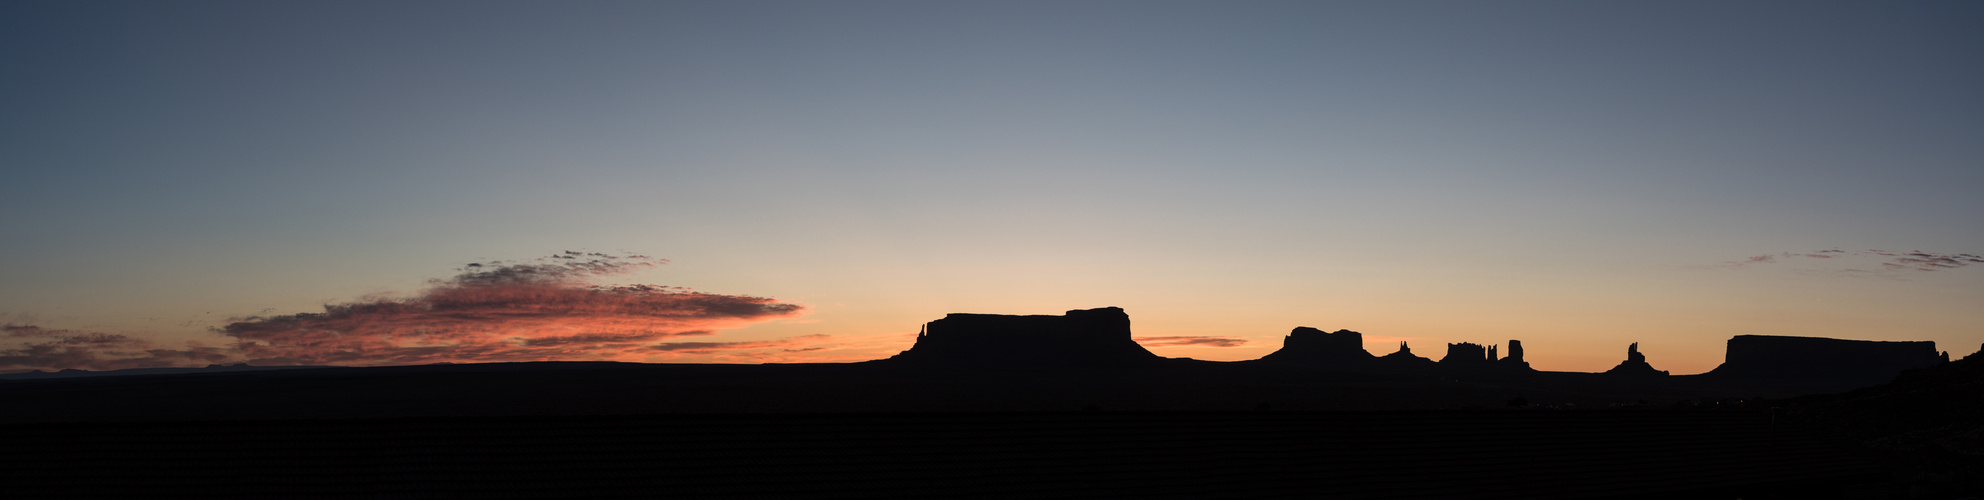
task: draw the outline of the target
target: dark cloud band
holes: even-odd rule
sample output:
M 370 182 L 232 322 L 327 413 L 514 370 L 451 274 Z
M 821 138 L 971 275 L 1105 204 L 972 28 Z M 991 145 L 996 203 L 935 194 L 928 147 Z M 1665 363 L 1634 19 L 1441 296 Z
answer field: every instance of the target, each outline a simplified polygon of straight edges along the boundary
M 1984 263 L 1984 256 L 1964 253 L 1942 254 L 1916 251 L 1904 252 L 1877 250 L 1870 250 L 1862 252 L 1850 252 L 1835 249 L 1804 253 L 1785 252 L 1774 254 L 1755 255 L 1742 260 L 1725 262 L 1719 267 L 1740 268 L 1756 265 L 1770 264 L 1799 259 L 1832 259 L 1837 257 L 1868 256 L 1877 258 L 1876 268 L 1871 269 L 1849 268 L 1845 272 L 1864 273 L 1883 271 L 1937 271 L 1959 269 L 1974 264 Z
M 1206 336 L 1164 336 L 1160 337 L 1137 337 L 1132 340 L 1147 347 L 1186 346 L 1213 347 L 1236 347 L 1246 344 L 1246 339 Z

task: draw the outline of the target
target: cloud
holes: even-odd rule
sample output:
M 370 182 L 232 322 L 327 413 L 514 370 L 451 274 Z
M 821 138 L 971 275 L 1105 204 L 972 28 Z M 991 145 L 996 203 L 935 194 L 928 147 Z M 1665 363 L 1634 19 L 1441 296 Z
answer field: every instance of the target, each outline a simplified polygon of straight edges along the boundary
M 743 342 L 681 342 L 674 339 L 714 335 L 714 331 L 800 315 L 805 307 L 762 297 L 705 293 L 678 287 L 647 285 L 592 285 L 591 280 L 664 265 L 668 261 L 644 256 L 569 252 L 523 262 L 499 261 L 467 264 L 452 278 L 431 280 L 428 288 L 410 297 L 373 297 L 323 306 L 322 312 L 246 317 L 211 330 L 229 342 L 227 348 L 160 349 L 143 340 L 123 335 L 43 329 L 32 325 L 7 325 L 7 339 L 24 339 L 20 348 L 0 350 L 0 369 L 42 367 L 100 369 L 238 362 L 260 365 L 392 365 L 462 362 L 577 360 L 651 361 L 729 351 L 793 349 L 819 343 L 818 336 Z
M 1245 344 L 1246 340 L 1235 338 L 1203 336 L 1166 336 L 1164 337 L 1137 337 L 1132 340 L 1147 347 L 1192 346 L 1209 347 L 1236 347 Z
M 1912 252 L 1892 252 L 1874 251 L 1873 253 L 1890 258 L 1889 262 L 1882 263 L 1884 268 L 1900 270 L 1905 269 L 1920 271 L 1933 271 L 1962 268 L 1975 263 L 1984 263 L 1984 257 L 1971 254 L 1935 254 L 1916 251 Z
M 807 335 L 783 339 L 766 341 L 720 342 L 672 342 L 655 344 L 644 347 L 647 351 L 701 353 L 707 353 L 745 349 L 781 348 L 780 352 L 800 352 L 818 350 L 826 346 L 815 346 L 803 348 L 787 348 L 795 345 L 821 341 L 830 337 L 825 335 Z
M 188 342 L 183 349 L 161 348 L 146 340 L 121 334 L 63 329 L 49 329 L 33 325 L 10 324 L 0 325 L 0 338 L 21 343 L 12 348 L 0 349 L 0 370 L 20 370 L 39 369 L 56 370 L 68 368 L 98 370 L 190 365 L 195 366 L 227 362 L 236 359 L 230 349 Z
M 1763 254 L 1751 256 L 1741 260 L 1725 262 L 1715 267 L 1738 268 L 1754 265 L 1774 264 L 1782 261 L 1803 258 L 1809 258 L 1830 259 L 1842 251 L 1836 250 L 1824 250 L 1819 252 L 1803 253 L 1784 252 L 1773 254 Z
M 1845 264 L 1853 267 L 1838 270 L 1849 273 L 1871 273 L 1909 271 L 1936 271 L 1958 269 L 1974 264 L 1984 263 L 1984 256 L 1964 253 L 1950 254 L 1940 254 L 1917 251 L 1903 252 L 1879 250 L 1870 250 L 1862 252 L 1847 252 L 1842 250 L 1833 249 L 1804 253 L 1785 252 L 1752 256 L 1742 260 L 1725 262 L 1715 267 L 1728 268 L 1740 268 L 1755 265 L 1770 264 L 1799 259 L 1832 259 L 1844 257 L 1862 257 L 1861 262 L 1875 264 L 1873 268 L 1862 268 L 1854 264 Z M 1873 257 L 1873 262 L 1866 262 L 1866 257 Z
M 671 338 L 709 335 L 716 330 L 798 315 L 804 307 L 761 297 L 705 293 L 674 287 L 647 285 L 593 286 L 588 280 L 666 264 L 664 260 L 635 255 L 569 252 L 533 261 L 471 263 L 453 278 L 433 281 L 430 288 L 411 298 L 381 298 L 325 306 L 323 312 L 244 318 L 216 330 L 237 340 L 240 351 L 254 364 L 323 364 L 362 365 L 460 362 L 568 360 L 647 360 L 657 353 L 680 352 L 700 353 L 722 348 L 754 348 L 752 343 L 662 343 Z M 667 349 L 674 344 L 710 344 L 702 348 Z

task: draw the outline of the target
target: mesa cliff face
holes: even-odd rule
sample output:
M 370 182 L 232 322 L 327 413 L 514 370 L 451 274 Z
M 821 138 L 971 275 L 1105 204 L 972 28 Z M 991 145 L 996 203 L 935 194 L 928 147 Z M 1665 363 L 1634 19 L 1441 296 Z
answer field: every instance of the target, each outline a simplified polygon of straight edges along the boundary
M 1807 337 L 1739 335 L 1728 341 L 1725 362 L 1704 375 L 1712 377 L 1734 379 L 1787 380 L 1819 382 L 1847 387 L 1875 385 L 1887 382 L 1904 370 L 1928 367 L 1948 360 L 1937 352 L 1933 341 L 1870 341 Z
M 1113 307 L 1085 310 L 1072 310 L 1061 316 L 1039 315 L 1009 315 L 953 313 L 925 325 L 912 348 L 893 357 L 889 361 L 904 363 L 986 366 L 1076 367 L 1089 366 L 1121 366 L 1163 360 L 1132 340 L 1129 318 L 1122 308 Z

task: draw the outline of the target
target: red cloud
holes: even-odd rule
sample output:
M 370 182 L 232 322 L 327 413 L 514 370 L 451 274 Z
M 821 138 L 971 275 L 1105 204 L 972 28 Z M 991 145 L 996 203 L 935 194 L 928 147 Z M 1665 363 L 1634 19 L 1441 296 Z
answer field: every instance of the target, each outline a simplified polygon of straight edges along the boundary
M 0 349 L 0 369 L 82 368 L 96 370 L 243 362 L 260 365 L 385 365 L 463 362 L 578 360 L 654 361 L 693 355 L 723 354 L 726 359 L 757 359 L 809 348 L 825 336 L 807 336 L 776 340 L 732 342 L 668 342 L 677 338 L 713 335 L 713 331 L 801 314 L 803 307 L 762 297 L 705 293 L 682 288 L 645 285 L 593 286 L 587 280 L 657 266 L 668 261 L 636 255 L 568 252 L 527 262 L 471 263 L 450 279 L 430 281 L 431 287 L 409 298 L 372 298 L 324 306 L 324 312 L 243 318 L 212 331 L 233 341 L 227 348 L 189 345 L 183 350 L 157 348 L 145 340 L 117 334 L 45 329 L 29 325 L 5 325 L 5 339 L 22 339 L 17 349 Z
M 160 348 L 145 340 L 120 334 L 44 328 L 38 326 L 8 324 L 0 326 L 0 331 L 7 339 L 29 339 L 14 349 L 0 349 L 0 369 L 60 369 L 69 368 L 98 370 L 191 365 L 195 366 L 225 362 L 235 359 L 229 349 L 189 343 L 185 349 L 168 349 Z
M 1140 344 L 1149 347 L 1184 346 L 1229 347 L 1235 347 L 1245 344 L 1245 339 L 1204 336 L 1167 336 L 1165 337 L 1139 337 L 1132 339 Z
M 325 312 L 250 318 L 221 327 L 218 332 L 236 339 L 240 350 L 251 364 L 321 364 L 362 365 L 508 361 L 577 360 L 641 361 L 671 352 L 710 352 L 714 347 L 697 350 L 659 348 L 670 344 L 657 342 L 676 337 L 708 335 L 714 330 L 800 314 L 802 307 L 761 297 L 714 294 L 651 285 L 589 286 L 584 280 L 659 265 L 667 261 L 639 256 L 570 252 L 529 263 L 471 264 L 453 279 L 435 281 L 433 287 L 410 299 L 380 299 L 325 306 Z M 753 348 L 754 343 L 697 343 L 730 346 L 734 349 Z

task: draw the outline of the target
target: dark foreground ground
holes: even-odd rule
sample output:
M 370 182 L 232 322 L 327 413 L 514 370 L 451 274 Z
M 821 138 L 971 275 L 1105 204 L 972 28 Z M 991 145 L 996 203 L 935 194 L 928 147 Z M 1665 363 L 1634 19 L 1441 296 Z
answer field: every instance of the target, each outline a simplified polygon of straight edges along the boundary
M 1589 409 L 1622 406 L 1724 405 L 1768 397 L 1800 394 L 1763 384 L 1733 385 L 1686 377 L 1646 380 L 1613 378 L 1583 373 L 1459 376 L 1418 373 L 1353 373 L 1287 366 L 1198 362 L 1111 368 L 1001 369 L 891 366 L 884 364 L 711 365 L 548 362 L 360 368 L 328 368 L 0 381 L 0 395 L 10 406 L 0 410 L 0 422 L 416 417 L 420 416 L 629 415 L 672 413 L 1054 411 L 1085 410 L 1140 411 L 1211 411 L 1269 409 L 1312 411 L 1505 408 L 1513 401 L 1536 406 Z
M 855 365 L 639 365 L 604 363 L 544 363 L 257 371 L 0 381 L 0 497 L 379 498 L 530 497 L 930 497 L 1679 498 L 1973 498 L 1984 474 L 1984 361 L 1973 356 L 1866 390 L 1798 398 L 1701 380 L 1639 381 L 1544 373 L 1518 377 L 1354 374 L 1270 366 L 1179 365 L 1153 369 L 974 370 Z
M 1772 423 L 1768 413 L 1740 411 L 1609 411 L 1539 412 L 1485 411 L 1320 412 L 1241 411 L 1237 412 L 1108 412 L 733 414 L 600 417 L 513 417 L 8 425 L 0 481 L 15 498 L 184 496 L 202 498 L 888 497 L 1565 498 L 1828 498 L 1884 484 L 1888 471 L 1820 439 Z

